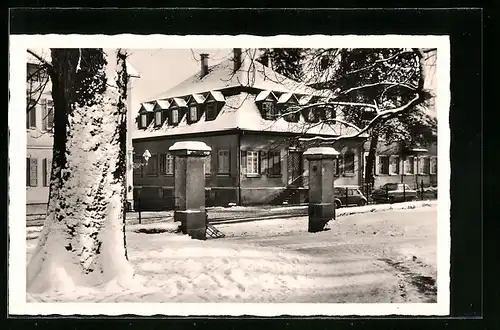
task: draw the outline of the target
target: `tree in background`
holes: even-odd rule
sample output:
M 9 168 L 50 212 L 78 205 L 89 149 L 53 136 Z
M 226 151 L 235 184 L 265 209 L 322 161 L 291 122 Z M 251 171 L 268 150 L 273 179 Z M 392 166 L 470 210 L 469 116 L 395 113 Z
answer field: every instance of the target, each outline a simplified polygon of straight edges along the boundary
M 106 55 L 102 49 L 51 49 L 51 63 L 34 53 L 47 70 L 52 83 L 52 96 L 54 104 L 54 134 L 53 157 L 47 216 L 34 253 L 27 267 L 27 291 L 33 293 L 51 290 L 70 290 L 78 286 L 96 285 L 113 281 L 123 286 L 129 285 L 134 273 L 127 256 L 124 225 L 125 178 L 126 164 L 126 95 L 128 79 L 126 68 L 126 53 L 120 49 L 113 54 Z
M 402 150 L 414 146 L 436 142 L 437 121 L 426 113 L 425 109 L 432 94 L 424 89 L 425 71 L 425 61 L 423 49 L 386 48 L 382 49 L 344 48 L 319 49 L 294 49 L 294 57 L 287 58 L 285 52 L 267 48 L 260 58 L 279 58 L 279 63 L 286 63 L 292 68 L 288 71 L 283 69 L 280 73 L 316 89 L 323 98 L 322 102 L 299 107 L 295 111 L 313 107 L 327 107 L 334 108 L 337 114 L 342 116 L 332 119 L 322 119 L 320 124 L 340 123 L 355 129 L 359 133 L 333 138 L 303 138 L 302 141 L 319 141 L 323 144 L 353 137 L 358 137 L 364 134 L 368 136 L 369 150 L 365 168 L 365 182 L 374 183 L 373 171 L 377 146 L 381 138 L 388 144 L 398 141 L 402 144 Z
M 262 64 L 271 68 L 276 72 L 288 78 L 299 81 L 303 78 L 303 68 L 302 63 L 305 57 L 303 49 L 297 48 L 265 48 L 259 50 L 263 51 L 257 59 Z

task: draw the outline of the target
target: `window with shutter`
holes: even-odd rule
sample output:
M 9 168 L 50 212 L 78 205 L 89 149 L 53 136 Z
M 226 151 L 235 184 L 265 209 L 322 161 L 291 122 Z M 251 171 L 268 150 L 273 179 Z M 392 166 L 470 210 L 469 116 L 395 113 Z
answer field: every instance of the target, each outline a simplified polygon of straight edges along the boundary
M 229 163 L 230 159 L 229 154 L 229 150 L 225 149 L 221 149 L 219 150 L 218 151 L 218 166 L 217 173 L 220 174 L 229 174 Z
M 30 158 L 30 186 L 33 187 L 37 187 L 38 183 L 38 159 L 34 158 Z

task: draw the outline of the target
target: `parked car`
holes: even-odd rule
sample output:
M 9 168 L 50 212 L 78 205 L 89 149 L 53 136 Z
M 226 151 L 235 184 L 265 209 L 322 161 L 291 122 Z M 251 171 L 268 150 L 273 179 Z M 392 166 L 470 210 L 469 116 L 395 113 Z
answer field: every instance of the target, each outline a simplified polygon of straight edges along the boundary
M 397 183 L 387 183 L 378 189 L 376 189 L 372 194 L 372 198 L 375 203 L 391 202 L 389 203 L 417 200 L 417 191 L 410 188 L 407 184 Z
M 335 186 L 334 189 L 335 207 L 338 208 L 345 206 L 351 205 L 355 205 L 362 206 L 367 204 L 367 199 L 360 190 L 358 186 Z

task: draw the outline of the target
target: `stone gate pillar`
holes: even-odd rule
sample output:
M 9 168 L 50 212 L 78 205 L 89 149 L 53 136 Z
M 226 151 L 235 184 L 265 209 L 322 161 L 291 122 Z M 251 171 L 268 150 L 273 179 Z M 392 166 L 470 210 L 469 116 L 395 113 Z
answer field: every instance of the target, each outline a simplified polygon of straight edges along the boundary
M 323 230 L 327 222 L 334 218 L 335 207 L 334 198 L 334 159 L 338 157 L 339 153 L 333 147 L 314 147 L 305 151 L 304 155 L 309 161 L 309 213 L 308 232 L 317 232 Z
M 177 142 L 168 149 L 175 158 L 174 175 L 174 190 L 175 204 L 174 221 L 181 222 L 182 232 L 196 239 L 206 239 L 206 225 L 205 192 L 204 157 L 210 154 L 211 148 L 202 142 L 192 141 L 187 141 L 183 142 Z

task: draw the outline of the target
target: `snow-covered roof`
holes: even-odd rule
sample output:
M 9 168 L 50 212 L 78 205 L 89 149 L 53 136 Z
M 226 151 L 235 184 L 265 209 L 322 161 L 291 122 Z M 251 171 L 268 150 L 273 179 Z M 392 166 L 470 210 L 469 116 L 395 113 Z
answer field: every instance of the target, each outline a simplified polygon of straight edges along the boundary
M 278 100 L 278 103 L 286 103 L 291 100 L 298 101 L 296 96 L 292 93 L 285 93 L 281 95 Z
M 319 154 L 323 155 L 327 155 L 336 156 L 340 154 L 339 152 L 332 147 L 313 147 L 308 149 L 304 152 L 304 156 L 309 155 L 319 155 Z
M 300 98 L 299 103 L 300 105 L 304 105 L 309 103 L 312 99 L 312 95 L 307 95 Z
M 211 91 L 219 91 L 227 88 L 244 86 L 264 90 L 268 90 L 286 93 L 292 92 L 302 94 L 316 93 L 316 90 L 305 85 L 285 77 L 256 61 L 251 65 L 251 61 L 243 61 L 241 68 L 234 72 L 234 60 L 231 58 L 213 66 L 209 67 L 209 73 L 202 77 L 198 72 L 172 88 L 156 96 L 153 100 L 160 98 L 178 97 L 187 96 L 196 93 L 203 93 Z
M 283 117 L 275 120 L 267 120 L 263 118 L 255 102 L 255 94 L 241 93 L 227 97 L 226 101 L 216 119 L 211 121 L 205 121 L 205 114 L 195 123 L 188 124 L 184 115 L 179 124 L 175 126 L 169 125 L 167 120 L 161 127 L 155 127 L 151 124 L 147 129 L 137 130 L 133 133 L 133 139 L 190 134 L 205 132 L 214 132 L 238 129 L 247 131 L 308 134 L 334 136 L 352 134 L 356 132 L 353 128 L 348 127 L 342 124 L 308 124 L 300 114 L 298 123 L 286 121 Z
M 222 102 L 226 101 L 225 100 L 225 97 L 223 95 L 220 91 L 210 91 L 208 98 L 211 95 L 215 101 Z
M 175 97 L 175 98 L 172 99 L 173 103 L 172 101 L 171 106 L 175 104 L 174 103 L 179 107 L 186 107 L 187 105 L 186 101 L 184 99 Z
M 139 112 L 144 112 L 144 111 L 148 112 L 152 112 L 154 109 L 154 107 L 155 103 L 151 102 L 145 102 L 141 104 L 141 108 L 140 108 Z
M 256 102 L 262 101 L 266 99 L 270 96 L 276 100 L 278 99 L 275 95 L 271 90 L 264 90 L 259 93 L 255 99 Z
M 205 101 L 205 97 L 201 94 L 192 94 L 189 98 L 187 102 L 188 104 L 193 98 L 197 104 L 201 104 Z
M 158 108 L 163 109 L 161 110 L 168 109 L 170 106 L 170 102 L 167 100 L 157 100 L 154 108 Z
M 187 149 L 188 150 L 207 151 L 211 151 L 211 147 L 210 147 L 206 144 L 204 142 L 198 141 L 178 141 L 173 144 L 169 149 L 169 151 L 183 150 Z

